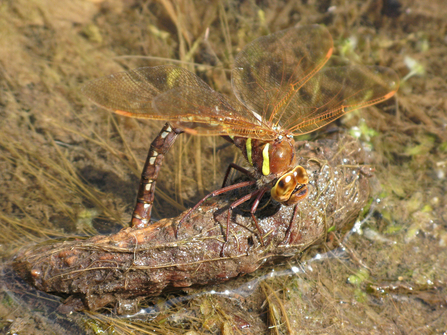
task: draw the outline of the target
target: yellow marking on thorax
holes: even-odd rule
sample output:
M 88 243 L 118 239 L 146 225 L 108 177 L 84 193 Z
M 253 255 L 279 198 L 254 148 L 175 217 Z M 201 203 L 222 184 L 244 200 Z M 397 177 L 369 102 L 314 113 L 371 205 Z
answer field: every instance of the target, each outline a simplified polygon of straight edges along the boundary
M 262 174 L 266 176 L 270 174 L 269 157 L 269 147 L 270 145 L 271 144 L 267 143 L 264 148 L 263 151 L 262 156 L 263 154 Z
M 248 138 L 246 141 L 246 148 L 247 158 L 250 164 L 253 165 L 252 160 L 252 147 L 251 138 Z

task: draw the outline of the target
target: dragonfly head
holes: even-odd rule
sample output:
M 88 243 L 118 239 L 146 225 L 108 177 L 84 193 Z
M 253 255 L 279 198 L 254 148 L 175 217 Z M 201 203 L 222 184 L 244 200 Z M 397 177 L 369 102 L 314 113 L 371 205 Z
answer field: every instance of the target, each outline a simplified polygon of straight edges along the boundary
M 271 190 L 271 195 L 273 199 L 281 203 L 289 206 L 295 204 L 306 197 L 308 194 L 308 189 L 307 185 L 309 180 L 308 175 L 305 169 L 301 166 L 296 166 L 294 169 L 280 177 L 275 184 Z

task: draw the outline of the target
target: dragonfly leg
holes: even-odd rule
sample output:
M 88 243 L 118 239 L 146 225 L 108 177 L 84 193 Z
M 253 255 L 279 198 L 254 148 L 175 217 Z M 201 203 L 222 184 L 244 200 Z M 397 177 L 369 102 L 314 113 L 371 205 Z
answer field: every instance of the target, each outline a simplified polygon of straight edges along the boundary
M 250 212 L 253 219 L 255 223 L 257 229 L 260 234 L 260 239 L 262 244 L 264 245 L 263 237 L 264 233 L 263 231 L 258 224 L 258 223 L 254 215 L 256 211 L 260 201 L 262 197 L 265 193 L 267 189 L 266 188 L 262 188 L 262 189 L 257 190 L 248 194 L 232 203 L 229 208 L 228 213 L 227 220 L 226 237 L 226 241 L 228 240 L 230 223 L 230 214 L 233 209 L 252 198 L 256 197 L 256 198 L 251 208 Z
M 203 198 L 193 207 L 185 214 L 179 222 L 175 230 L 175 235 L 177 239 L 178 236 L 178 231 L 180 228 L 182 223 L 205 201 L 209 198 L 212 197 L 218 196 L 218 195 L 244 187 L 249 186 L 256 184 L 256 181 L 246 181 L 244 182 L 238 183 L 233 185 L 227 186 L 210 193 Z
M 222 188 L 225 187 L 226 182 L 230 173 L 231 169 L 234 169 L 248 176 L 252 176 L 252 175 L 249 170 L 246 169 L 234 163 L 230 163 L 226 171 L 224 179 L 223 178 Z
M 230 225 L 230 219 L 232 210 L 240 205 L 245 202 L 249 200 L 257 194 L 258 190 L 257 190 L 253 192 L 252 192 L 237 200 L 231 204 L 228 210 L 227 220 L 227 224 L 226 231 L 225 241 L 228 241 L 229 237 Z
M 264 195 L 267 190 L 266 188 L 263 188 L 259 190 L 259 193 L 256 198 L 252 206 L 251 210 L 251 214 L 252 218 L 254 221 L 257 229 L 260 235 L 260 239 L 263 246 L 265 246 L 263 238 L 264 233 L 261 227 L 259 226 L 256 218 L 255 215 L 254 215 L 257 209 L 261 199 Z
M 290 239 L 291 230 L 295 221 L 298 211 L 298 204 L 295 204 L 293 214 L 289 225 L 286 231 L 284 239 L 284 243 L 288 244 Z
M 151 214 L 154 198 L 156 181 L 164 159 L 164 157 L 169 150 L 179 134 L 181 134 L 183 131 L 172 127 L 169 123 L 166 123 L 158 135 L 151 144 L 141 177 L 136 204 L 132 216 L 131 227 L 143 227 L 150 224 Z
M 222 247 L 221 254 L 221 256 L 224 256 L 224 251 L 226 244 L 227 243 L 229 239 L 230 227 L 230 222 L 231 214 L 232 210 L 240 205 L 245 202 L 256 196 L 256 200 L 257 199 L 259 198 L 259 194 L 263 194 L 261 196 L 266 192 L 261 189 L 262 190 L 257 190 L 248 194 L 232 203 L 229 208 L 228 210 L 227 217 L 227 223 L 225 237 L 225 242 Z M 260 239 L 263 245 L 262 229 L 261 231 L 258 225 L 256 220 L 255 218 L 255 222 L 258 229 L 261 233 Z M 253 213 L 252 216 L 254 218 Z M 253 205 L 252 208 L 253 210 Z

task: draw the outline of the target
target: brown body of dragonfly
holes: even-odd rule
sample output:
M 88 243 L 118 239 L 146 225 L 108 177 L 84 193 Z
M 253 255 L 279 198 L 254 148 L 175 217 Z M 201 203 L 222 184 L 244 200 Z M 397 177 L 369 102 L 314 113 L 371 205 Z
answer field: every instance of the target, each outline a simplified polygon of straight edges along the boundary
M 171 66 L 146 67 L 115 74 L 89 82 L 82 88 L 85 95 L 99 105 L 124 116 L 168 121 L 176 130 L 198 135 L 220 135 L 238 147 L 250 165 L 250 170 L 231 163 L 225 178 L 231 168 L 251 176 L 252 180 L 228 186 L 211 193 L 203 199 L 184 217 L 182 222 L 206 199 L 244 186 L 257 185 L 257 189 L 231 204 L 227 222 L 227 239 L 230 225 L 230 210 L 246 201 L 254 199 L 251 212 L 263 243 L 263 231 L 258 225 L 254 214 L 263 195 L 269 191 L 272 198 L 285 205 L 295 205 L 308 194 L 308 177 L 304 168 L 297 165 L 293 137 L 313 131 L 351 111 L 381 102 L 393 96 L 398 89 L 399 81 L 397 74 L 391 69 L 379 66 L 366 66 L 322 67 L 327 63 L 333 52 L 332 38 L 325 27 L 317 25 L 292 28 L 259 38 L 248 44 L 236 57 L 232 72 L 232 85 L 236 99 L 232 99 L 215 91 L 194 74 L 182 68 Z M 145 189 L 154 192 L 145 181 L 140 188 L 142 195 Z M 144 197 L 139 197 L 141 205 L 152 206 Z M 148 223 L 134 217 L 135 223 Z

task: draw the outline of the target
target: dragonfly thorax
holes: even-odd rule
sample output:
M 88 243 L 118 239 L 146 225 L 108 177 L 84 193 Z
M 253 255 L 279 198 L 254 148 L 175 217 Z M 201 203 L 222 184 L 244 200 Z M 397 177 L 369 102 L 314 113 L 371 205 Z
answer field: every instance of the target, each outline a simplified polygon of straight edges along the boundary
M 308 192 L 307 183 L 308 185 L 308 175 L 306 171 L 302 166 L 298 166 L 296 160 L 294 144 L 295 144 L 293 137 L 283 136 L 273 141 L 262 141 L 251 139 L 246 139 L 245 148 L 245 152 L 250 163 L 259 174 L 263 176 L 265 180 L 272 179 L 272 187 L 270 192 L 273 199 L 285 205 L 291 205 L 295 204 L 307 196 Z
M 286 137 L 284 137 L 271 141 L 264 141 L 256 139 L 237 137 L 223 137 L 235 144 L 240 149 L 250 165 L 252 165 L 258 178 L 263 177 L 270 177 L 267 179 L 276 179 L 292 169 L 296 165 L 296 161 L 294 145 L 295 143 L 293 138 Z
M 296 164 L 295 151 L 294 147 L 295 141 L 291 138 L 286 137 L 283 137 L 265 145 L 268 146 L 268 157 L 263 157 L 264 160 L 268 160 L 269 167 L 268 171 L 262 171 L 263 175 L 272 174 L 278 176 L 283 174 Z M 263 152 L 267 153 L 267 148 Z

